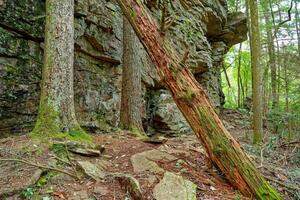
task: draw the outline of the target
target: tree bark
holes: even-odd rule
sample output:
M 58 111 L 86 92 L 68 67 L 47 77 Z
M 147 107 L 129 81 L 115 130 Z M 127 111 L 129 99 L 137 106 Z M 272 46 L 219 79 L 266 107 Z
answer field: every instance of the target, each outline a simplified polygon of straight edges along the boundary
M 261 53 L 260 50 L 261 46 L 260 41 L 260 34 L 258 18 L 258 14 L 257 1 L 255 0 L 253 1 L 249 1 L 250 15 L 251 21 L 252 37 L 250 43 L 251 41 L 252 47 L 251 56 L 253 67 L 252 65 L 253 89 L 253 140 L 254 144 L 256 144 L 262 142 L 262 135 L 263 131 L 262 126 L 263 128 L 262 119 L 262 110 L 261 81 L 262 81 L 261 77 L 262 71 L 261 73 L 260 58 Z
M 240 43 L 238 54 L 238 73 L 237 78 L 238 90 L 238 106 L 239 108 L 243 107 L 245 98 L 245 95 L 244 90 L 242 77 L 241 72 L 241 66 L 242 54 L 241 56 L 242 52 L 242 43 Z
M 287 65 L 288 61 L 288 55 L 286 55 L 286 47 L 283 47 L 283 51 L 284 59 L 283 57 L 284 63 L 283 61 L 284 74 L 285 92 L 285 111 L 287 115 L 287 120 L 288 136 L 288 140 L 291 140 L 292 136 L 292 129 L 290 117 L 289 99 L 289 86 L 288 69 Z
M 141 75 L 141 67 L 137 65 L 138 61 L 138 57 L 136 55 L 136 50 L 135 46 L 138 40 L 128 20 L 124 16 L 123 23 L 123 63 L 122 80 L 121 103 L 121 109 L 120 113 L 121 127 L 127 130 L 132 131 L 134 135 L 139 136 L 145 135 L 142 123 L 141 109 L 142 103 L 142 98 Z
M 46 18 L 45 37 L 44 60 L 44 64 L 42 74 L 42 81 L 40 101 L 39 111 L 37 121 L 33 133 L 43 136 L 45 134 L 52 134 L 64 132 L 68 132 L 74 130 L 81 130 L 75 115 L 74 101 L 73 82 L 74 43 L 74 0 L 46 0 Z
M 296 30 L 297 34 L 298 48 L 298 53 L 300 57 L 300 27 L 299 22 L 300 24 L 299 16 L 299 12 L 297 6 L 297 2 L 296 0 L 294 1 L 295 5 L 295 16 Z
M 260 199 L 281 199 L 276 190 L 272 189 L 234 139 L 226 129 L 212 107 L 204 90 L 195 79 L 189 70 L 178 56 L 172 47 L 166 43 L 156 24 L 148 14 L 144 6 L 141 1 L 133 0 L 117 0 L 123 12 L 131 24 L 140 40 L 144 46 L 155 66 L 157 71 L 165 86 L 170 92 L 175 102 L 192 128 L 194 132 L 202 144 L 213 163 L 225 174 L 229 181 L 245 195 L 250 197 L 253 194 Z
M 275 54 L 274 40 L 274 36 L 276 37 L 277 37 L 277 34 L 273 33 L 270 23 L 268 15 L 271 14 L 272 17 L 273 27 L 276 28 L 275 19 L 273 11 L 271 2 L 269 0 L 269 4 L 270 10 L 267 5 L 266 8 L 266 17 L 267 29 L 268 50 L 269 54 L 269 61 L 271 73 L 271 81 L 272 101 L 272 109 L 276 109 L 278 104 L 277 97 L 277 70 Z

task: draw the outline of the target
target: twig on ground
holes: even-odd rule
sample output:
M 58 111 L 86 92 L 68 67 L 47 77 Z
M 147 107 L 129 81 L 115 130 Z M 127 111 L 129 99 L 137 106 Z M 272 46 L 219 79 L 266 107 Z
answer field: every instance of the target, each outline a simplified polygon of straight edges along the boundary
M 279 148 L 291 145 L 296 144 L 300 144 L 300 140 L 295 140 L 297 141 L 293 141 L 286 143 L 284 143 L 275 147 L 275 148 Z
M 60 161 L 71 166 L 72 164 L 68 161 L 61 158 L 53 154 L 48 154 L 53 157 L 59 161 Z
M 69 161 L 73 170 L 74 171 L 77 178 L 78 180 L 79 178 L 79 176 L 76 169 L 76 164 L 73 163 L 71 158 L 70 155 L 68 148 L 66 144 L 66 142 L 64 145 L 66 150 L 67 158 Z
M 40 168 L 42 168 L 55 171 L 62 173 L 63 173 L 72 177 L 76 179 L 77 179 L 76 175 L 73 174 L 64 170 L 48 166 L 42 165 L 35 163 L 34 163 L 27 161 L 19 159 L 0 159 L 0 161 L 18 162 L 33 166 Z
M 282 182 L 268 176 L 264 175 L 265 179 L 266 179 L 273 182 L 278 184 L 287 189 L 298 191 L 300 191 L 300 188 L 299 188 L 295 186 L 288 185 Z

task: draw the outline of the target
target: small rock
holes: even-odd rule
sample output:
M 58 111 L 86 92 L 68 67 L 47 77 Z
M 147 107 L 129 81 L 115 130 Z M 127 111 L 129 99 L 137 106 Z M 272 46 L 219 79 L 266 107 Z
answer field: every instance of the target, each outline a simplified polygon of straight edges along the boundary
M 147 180 L 150 185 L 154 184 L 157 180 L 156 176 L 152 175 L 149 175 L 147 179 Z
M 164 170 L 158 166 L 155 162 L 149 160 L 145 157 L 142 155 L 135 155 L 131 157 L 131 162 L 133 166 L 134 171 L 135 173 L 150 172 L 160 174 L 164 172 Z
M 74 192 L 72 196 L 68 198 L 70 199 L 68 200 L 85 200 L 89 199 L 89 195 L 88 195 L 87 191 L 77 191 L 79 192 Z
M 109 191 L 107 187 L 101 186 L 95 186 L 93 192 L 94 193 L 100 195 L 105 195 L 109 193 Z
M 158 149 L 164 152 L 166 152 L 170 154 L 174 154 L 179 155 L 181 154 L 185 156 L 185 157 L 189 157 L 190 155 L 190 153 L 187 148 L 187 151 L 183 150 L 181 150 L 175 149 L 166 145 L 163 145 L 158 148 Z
M 134 172 L 139 173 L 148 171 L 154 173 L 163 173 L 164 171 L 163 169 L 158 166 L 155 162 L 156 161 L 169 161 L 167 162 L 173 161 L 177 159 L 176 157 L 167 153 L 160 151 L 156 149 L 152 149 L 154 150 L 147 151 L 133 155 L 131 158 L 131 162 L 133 166 L 134 170 Z
M 211 186 L 210 185 L 210 190 L 215 191 L 217 190 L 215 187 Z
M 58 174 L 53 177 L 51 177 L 49 181 L 51 182 L 49 183 L 56 185 L 56 184 L 59 185 L 62 183 L 65 183 L 73 181 L 73 178 L 68 175 L 64 174 Z
M 155 186 L 153 194 L 155 199 L 158 200 L 196 200 L 196 195 L 197 185 L 196 185 L 192 182 L 188 180 L 186 180 L 181 176 L 179 176 L 170 172 L 166 172 L 163 178 L 160 182 L 160 183 Z
M 111 175 L 119 181 L 120 184 L 127 194 L 128 191 L 130 195 L 132 199 L 133 200 L 141 200 L 142 198 L 142 194 L 141 190 L 140 185 L 137 179 L 135 179 L 132 175 L 120 173 L 115 173 Z
M 98 181 L 105 178 L 106 174 L 104 171 L 102 171 L 97 167 L 93 164 L 88 161 L 77 161 L 77 162 L 82 169 L 83 169 L 86 174 L 95 180 Z

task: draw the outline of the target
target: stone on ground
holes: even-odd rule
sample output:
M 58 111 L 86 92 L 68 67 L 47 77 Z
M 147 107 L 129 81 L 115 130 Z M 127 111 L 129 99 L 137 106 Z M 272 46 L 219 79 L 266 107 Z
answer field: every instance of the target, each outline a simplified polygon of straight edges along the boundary
M 112 174 L 115 179 L 118 180 L 121 186 L 125 191 L 127 194 L 127 191 L 132 199 L 133 200 L 141 200 L 142 198 L 142 192 L 140 186 L 140 185 L 137 179 L 135 179 L 132 175 L 128 174 L 119 173 L 116 173 Z
M 109 189 L 107 187 L 103 186 L 95 186 L 93 192 L 94 193 L 98 195 L 105 195 L 109 193 Z
M 164 171 L 164 169 L 160 168 L 157 164 L 156 162 L 159 161 L 169 161 L 167 162 L 173 161 L 177 159 L 176 157 L 167 153 L 154 149 L 152 150 L 151 150 L 136 154 L 131 157 L 131 161 L 135 173 L 149 172 L 156 173 L 163 173 Z
M 96 166 L 90 162 L 88 161 L 77 161 L 78 165 L 83 169 L 86 174 L 92 178 L 97 181 L 101 181 L 100 180 L 105 178 L 106 174 L 105 172 L 101 170 Z
M 160 182 L 160 183 L 155 186 L 153 193 L 154 199 L 159 200 L 196 200 L 196 193 L 197 185 L 196 185 L 192 182 L 188 180 L 185 180 L 183 177 L 167 171 L 164 175 L 163 179 Z
M 88 200 L 89 198 L 88 192 L 84 190 L 80 191 L 79 191 L 72 193 L 74 194 L 67 199 L 71 200 Z

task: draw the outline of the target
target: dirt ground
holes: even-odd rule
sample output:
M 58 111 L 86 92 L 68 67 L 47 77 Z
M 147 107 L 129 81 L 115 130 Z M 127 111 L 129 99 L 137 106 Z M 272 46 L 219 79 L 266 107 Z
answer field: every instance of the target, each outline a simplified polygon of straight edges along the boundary
M 11 137 L 0 140 L 0 199 L 14 200 L 19 199 L 68 199 L 125 200 L 130 199 L 130 190 L 110 174 L 120 173 L 132 176 L 139 182 L 143 199 L 153 199 L 153 189 L 163 178 L 164 172 L 168 171 L 183 177 L 197 185 L 197 199 L 204 200 L 249 199 L 239 194 L 239 192 L 230 186 L 220 172 L 216 169 L 211 167 L 204 150 L 193 134 L 166 138 L 158 141 L 144 142 L 133 137 L 127 132 L 119 131 L 114 133 L 102 135 L 93 135 L 94 143 L 103 147 L 104 151 L 99 157 L 86 157 L 68 152 L 67 157 L 61 157 L 58 149 L 38 146 L 27 136 L 21 136 Z M 241 144 L 262 172 L 274 187 L 278 189 L 285 199 L 299 199 L 300 178 L 299 165 L 292 162 L 293 158 L 284 157 L 284 155 L 292 155 L 300 146 L 290 145 L 278 147 L 276 152 L 269 152 L 266 147 L 256 148 L 246 143 Z M 156 172 L 135 170 L 132 161 L 134 155 L 149 151 L 166 153 L 171 159 L 149 160 L 155 162 L 160 171 Z M 78 161 L 88 161 L 99 168 L 107 175 L 103 178 L 96 179 L 83 171 L 78 165 Z M 238 140 L 244 141 L 247 127 L 236 129 L 237 123 L 232 121 L 236 118 L 232 117 L 225 123 Z M 55 170 L 47 169 L 50 167 L 70 173 L 73 177 Z M 18 161 L 12 160 L 1 161 L 1 159 L 18 159 Z M 38 167 L 33 165 L 43 165 Z

